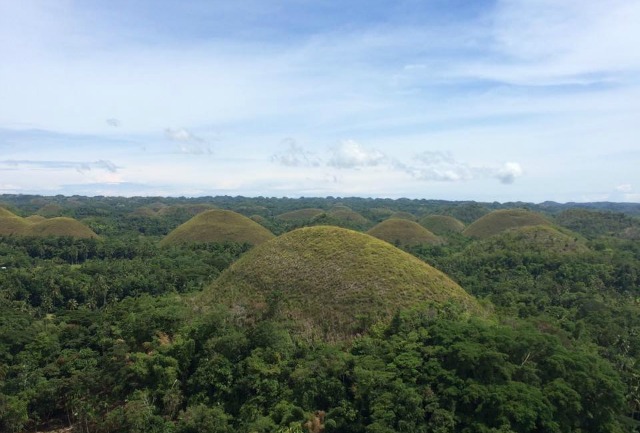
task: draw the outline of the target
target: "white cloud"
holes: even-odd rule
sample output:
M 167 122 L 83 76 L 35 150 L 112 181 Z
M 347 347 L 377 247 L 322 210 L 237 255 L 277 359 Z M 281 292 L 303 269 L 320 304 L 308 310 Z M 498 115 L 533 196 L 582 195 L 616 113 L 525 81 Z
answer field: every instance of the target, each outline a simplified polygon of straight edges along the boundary
M 499 179 L 501 183 L 506 184 L 512 184 L 516 178 L 522 176 L 523 170 L 519 163 L 513 162 L 507 162 L 495 173 L 495 177 Z
M 271 156 L 271 161 L 290 167 L 316 167 L 320 165 L 321 160 L 312 153 L 306 150 L 301 146 L 292 138 L 288 138 L 282 141 L 288 146 L 286 150 L 276 153 Z
M 461 162 L 455 160 L 450 152 L 432 151 L 426 151 L 416 155 L 415 160 L 417 164 L 410 168 L 409 172 L 418 179 L 430 181 L 458 181 L 469 180 L 474 177 L 474 171 L 468 164 Z
M 182 128 L 177 129 L 167 128 L 164 132 L 166 138 L 172 141 L 183 142 L 203 142 L 203 139 L 195 135 L 186 129 Z
M 184 128 L 175 129 L 169 128 L 165 128 L 164 133 L 165 137 L 170 140 L 178 143 L 178 149 L 180 153 L 196 155 L 211 154 L 213 153 L 210 146 L 206 145 L 206 141 L 202 138 L 196 135 Z
M 332 151 L 331 157 L 327 163 L 330 166 L 345 169 L 349 168 L 372 167 L 381 164 L 387 160 L 386 156 L 380 151 L 373 149 L 367 149 L 354 140 L 344 140 L 336 147 Z

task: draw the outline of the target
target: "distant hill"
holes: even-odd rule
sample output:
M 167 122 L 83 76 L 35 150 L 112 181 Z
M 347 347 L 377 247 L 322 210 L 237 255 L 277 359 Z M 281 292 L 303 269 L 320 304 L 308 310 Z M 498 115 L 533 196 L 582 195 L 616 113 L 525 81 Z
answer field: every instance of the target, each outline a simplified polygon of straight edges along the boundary
M 194 242 L 233 242 L 248 243 L 253 245 L 257 245 L 274 237 L 272 233 L 259 224 L 249 218 L 232 211 L 215 209 L 217 210 L 210 210 L 200 213 L 175 229 L 171 232 L 161 241 L 161 245 L 165 245 Z
M 443 235 L 453 233 L 460 233 L 464 230 L 465 226 L 462 222 L 452 216 L 442 215 L 426 215 L 418 221 L 421 225 L 437 235 Z
M 483 253 L 489 253 L 510 251 L 524 253 L 534 252 L 539 253 L 553 253 L 558 254 L 573 253 L 577 253 L 589 251 L 584 238 L 576 234 L 564 233 L 553 227 L 545 225 L 537 225 L 512 228 L 496 235 L 472 244 L 469 248 L 480 251 Z
M 467 227 L 463 232 L 464 235 L 476 238 L 484 238 L 492 236 L 512 228 L 519 227 L 541 225 L 553 225 L 547 218 L 540 214 L 523 209 L 505 209 L 494 211 L 480 218 Z
M 162 207 L 156 211 L 156 215 L 162 217 L 173 217 L 185 215 L 194 216 L 206 211 L 217 208 L 210 204 L 182 204 L 180 205 L 174 205 Z
M 210 288 L 205 296 L 232 305 L 232 309 L 247 319 L 265 314 L 290 322 L 291 328 L 308 337 L 332 340 L 347 338 L 377 320 L 390 318 L 395 311 L 427 301 L 442 303 L 453 301 L 474 312 L 482 311 L 475 299 L 444 274 L 416 258 L 372 236 L 337 227 L 318 226 L 294 230 L 254 248 L 224 272 Z
M 408 212 L 400 211 L 396 212 L 395 212 L 388 218 L 404 219 L 412 221 L 416 221 L 416 216 Z
M 582 209 L 570 209 L 562 212 L 556 216 L 555 221 L 560 225 L 583 235 L 589 238 L 595 238 L 601 236 L 608 236 L 626 239 L 640 239 L 640 219 L 626 215 L 622 213 L 601 211 Z
M 276 219 L 287 222 L 298 222 L 309 221 L 316 217 L 323 214 L 325 212 L 321 209 L 315 208 L 307 208 L 286 212 L 276 216 Z
M 39 215 L 32 215 L 26 218 L 20 217 L 3 208 L 0 208 L 0 235 L 31 236 L 45 237 L 46 236 L 68 236 L 76 238 L 96 238 L 97 236 L 91 229 L 82 223 L 74 219 L 65 217 L 59 217 L 47 219 Z
M 57 218 L 45 219 L 31 224 L 26 228 L 25 235 L 30 236 L 37 236 L 41 237 L 50 236 L 68 236 L 76 238 L 95 238 L 99 237 L 88 227 L 75 219 L 64 217 L 55 217 Z
M 390 243 L 397 246 L 412 246 L 425 244 L 436 245 L 442 244 L 443 240 L 422 226 L 415 222 L 406 219 L 390 218 L 378 224 L 368 231 L 367 234 Z

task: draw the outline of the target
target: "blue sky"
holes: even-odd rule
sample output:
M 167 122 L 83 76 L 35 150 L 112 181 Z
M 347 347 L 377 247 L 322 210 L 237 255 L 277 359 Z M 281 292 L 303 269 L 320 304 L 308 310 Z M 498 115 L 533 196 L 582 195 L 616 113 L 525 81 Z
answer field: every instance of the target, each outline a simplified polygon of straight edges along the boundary
M 640 49 L 640 0 L 415 1 L 185 1 L 19 1 L 0 4 L 0 193 L 115 195 L 166 195 L 327 196 L 406 197 L 493 201 L 640 201 Z

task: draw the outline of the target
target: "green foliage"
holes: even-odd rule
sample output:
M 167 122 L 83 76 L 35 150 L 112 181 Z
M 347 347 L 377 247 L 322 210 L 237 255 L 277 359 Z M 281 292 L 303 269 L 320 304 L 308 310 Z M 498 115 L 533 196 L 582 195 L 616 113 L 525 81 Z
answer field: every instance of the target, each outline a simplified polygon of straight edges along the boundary
M 434 200 L 331 198 L 280 199 L 232 197 L 200 198 L 153 198 L 4 196 L 14 219 L 38 212 L 78 219 L 100 233 L 101 239 L 6 236 L 0 243 L 0 293 L 0 432 L 51 431 L 71 424 L 77 432 L 192 432 L 196 431 L 305 433 L 426 432 L 638 432 L 640 415 L 640 244 L 629 239 L 627 217 L 588 213 L 583 231 L 591 240 L 546 226 L 527 226 L 480 241 L 449 233 L 447 244 L 414 246 L 410 251 L 446 273 L 496 311 L 487 318 L 475 316 L 452 302 L 402 302 L 429 285 L 439 273 L 417 260 L 367 236 L 334 228 L 315 228 L 289 234 L 273 241 L 278 248 L 257 247 L 237 264 L 236 279 L 228 290 L 245 290 L 247 303 L 225 306 L 219 293 L 197 294 L 250 248 L 246 243 L 197 243 L 159 248 L 155 240 L 195 214 L 217 206 L 264 218 L 263 223 L 282 233 L 296 226 L 271 217 L 300 208 L 352 210 L 375 222 L 395 212 L 453 214 L 466 221 L 490 210 L 523 204 L 454 203 Z M 309 320 L 326 320 L 315 335 L 335 337 L 335 313 L 351 319 L 349 339 L 338 341 L 308 338 Z M 451 294 L 460 288 L 445 277 L 434 286 Z M 547 203 L 529 208 L 557 212 L 566 206 Z M 634 211 L 632 205 L 612 205 L 604 209 Z M 317 230 L 332 232 L 340 236 L 319 236 Z M 362 296 L 345 299 L 351 289 Z M 26 225 L 42 219 L 30 217 Z

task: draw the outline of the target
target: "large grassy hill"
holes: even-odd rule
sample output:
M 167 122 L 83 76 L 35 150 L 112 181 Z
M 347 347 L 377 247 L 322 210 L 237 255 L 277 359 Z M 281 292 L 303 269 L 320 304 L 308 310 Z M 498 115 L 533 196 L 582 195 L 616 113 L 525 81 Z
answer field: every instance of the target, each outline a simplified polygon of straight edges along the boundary
M 464 230 L 465 226 L 462 222 L 452 216 L 442 215 L 427 215 L 419 220 L 420 224 L 435 234 L 439 235 L 443 235 L 451 233 L 459 233 Z
M 274 237 L 272 233 L 251 219 L 232 211 L 215 209 L 217 210 L 210 210 L 200 213 L 175 229 L 171 232 L 161 241 L 161 245 L 165 245 L 194 242 L 235 242 L 246 243 L 257 245 Z
M 438 245 L 442 243 L 442 239 L 435 235 L 433 233 L 417 223 L 406 219 L 390 218 L 378 224 L 368 231 L 368 234 L 377 238 L 398 246 L 410 246 L 426 244 L 434 245 Z
M 371 323 L 388 318 L 399 309 L 430 301 L 441 303 L 453 301 L 474 312 L 482 311 L 476 300 L 442 272 L 385 242 L 368 235 L 339 227 L 317 226 L 294 230 L 254 248 L 223 273 L 204 295 L 208 302 L 223 302 L 231 305 L 240 320 L 252 320 L 265 314 L 289 322 L 294 331 L 311 338 L 342 339 L 364 330 Z
M 552 225 L 549 220 L 540 214 L 523 209 L 504 209 L 494 211 L 480 218 L 467 227 L 463 232 L 464 235 L 476 238 L 486 238 L 495 235 L 511 228 L 528 226 L 543 225 Z

